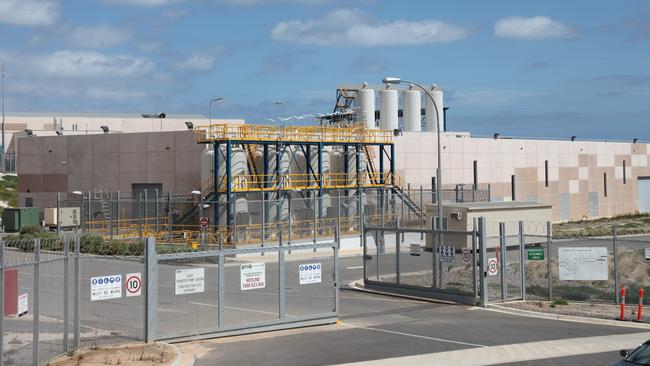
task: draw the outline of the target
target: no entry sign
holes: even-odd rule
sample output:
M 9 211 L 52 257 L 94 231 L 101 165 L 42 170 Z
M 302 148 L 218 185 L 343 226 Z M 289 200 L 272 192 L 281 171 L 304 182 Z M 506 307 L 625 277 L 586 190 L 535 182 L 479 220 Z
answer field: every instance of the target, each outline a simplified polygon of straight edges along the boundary
M 125 282 L 126 290 L 126 296 L 129 297 L 141 296 L 142 284 L 141 273 L 132 273 L 126 275 L 126 284 Z

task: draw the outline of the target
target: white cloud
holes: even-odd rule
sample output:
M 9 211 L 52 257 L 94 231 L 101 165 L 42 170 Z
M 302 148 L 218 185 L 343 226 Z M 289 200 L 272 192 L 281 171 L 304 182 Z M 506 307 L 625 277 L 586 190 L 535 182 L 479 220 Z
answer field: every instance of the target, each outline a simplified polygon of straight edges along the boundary
M 537 40 L 555 38 L 572 38 L 576 36 L 577 32 L 569 26 L 545 16 L 537 16 L 533 17 L 510 17 L 501 19 L 496 22 L 494 28 L 494 35 L 501 38 L 509 38 L 531 40 Z
M 186 0 L 104 0 L 106 4 L 124 5 L 137 6 L 150 7 L 170 5 L 176 3 L 182 2 Z
M 154 68 L 154 64 L 147 60 L 126 55 L 109 55 L 97 52 L 85 51 L 76 51 L 64 50 L 53 53 L 41 58 L 38 58 L 34 61 L 39 69 L 46 74 L 51 76 L 66 77 L 88 78 L 99 77 L 129 77 L 138 76 L 150 73 Z
M 59 6 L 58 1 L 54 0 L 0 0 L 0 23 L 4 23 L 22 26 L 46 26 L 54 24 L 59 19 Z
M 444 43 L 459 40 L 468 36 L 471 30 L 469 28 L 436 20 L 416 21 L 410 21 L 400 20 L 382 23 L 373 21 L 362 12 L 354 9 L 337 9 L 320 19 L 300 21 L 296 20 L 280 22 L 271 29 L 271 38 L 277 41 L 326 46 L 363 46 L 367 47 L 378 46 L 416 45 L 430 43 Z
M 147 97 L 147 94 L 145 92 L 126 89 L 107 88 L 93 87 L 88 88 L 85 93 L 88 98 L 99 100 L 123 100 L 142 99 Z
M 68 37 L 70 43 L 75 46 L 82 48 L 95 48 L 99 49 L 104 48 L 108 48 L 127 42 L 133 35 L 131 31 L 123 28 L 104 24 L 100 24 L 95 26 L 80 26 L 71 31 Z
M 176 68 L 183 71 L 198 72 L 206 72 L 210 71 L 214 68 L 215 58 L 214 56 L 210 55 L 195 54 L 175 64 Z

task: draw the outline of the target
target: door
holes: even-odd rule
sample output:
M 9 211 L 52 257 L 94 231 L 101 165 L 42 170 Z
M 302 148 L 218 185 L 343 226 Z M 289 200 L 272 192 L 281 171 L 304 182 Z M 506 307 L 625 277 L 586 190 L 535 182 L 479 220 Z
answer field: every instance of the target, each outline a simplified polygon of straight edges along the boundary
M 637 202 L 638 208 L 641 213 L 646 213 L 650 212 L 650 177 L 638 177 L 637 188 Z

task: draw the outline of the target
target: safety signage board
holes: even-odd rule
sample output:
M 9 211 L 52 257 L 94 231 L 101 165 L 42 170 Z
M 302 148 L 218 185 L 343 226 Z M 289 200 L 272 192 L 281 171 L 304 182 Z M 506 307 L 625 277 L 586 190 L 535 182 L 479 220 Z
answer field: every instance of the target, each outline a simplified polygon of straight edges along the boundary
M 527 254 L 528 260 L 544 260 L 545 258 L 544 248 L 538 247 L 540 248 L 531 248 L 527 249 Z
M 190 269 L 179 269 L 175 271 L 175 295 L 182 295 L 196 293 L 203 293 L 204 291 L 205 273 L 204 268 L 194 268 Z
M 122 277 L 120 273 L 115 275 L 109 275 L 94 277 L 91 278 L 91 301 L 97 301 L 120 298 L 122 297 Z
M 410 244 L 410 255 L 415 256 L 421 256 L 422 252 L 422 248 L 420 244 Z
M 200 228 L 203 230 L 205 230 L 207 227 L 209 223 L 209 219 L 206 217 L 201 217 L 200 220 Z
M 558 251 L 559 261 L 559 277 L 560 281 L 573 280 L 604 281 L 608 280 L 608 247 L 560 247 Z
M 453 246 L 443 245 L 438 248 L 441 261 L 446 262 L 453 262 L 455 259 L 455 247 Z
M 498 263 L 497 258 L 489 258 L 488 261 L 487 271 L 489 276 L 494 276 L 498 275 Z
M 125 281 L 126 297 L 133 297 L 141 295 L 142 285 L 142 278 L 141 273 L 133 273 L 125 275 Z
M 462 259 L 463 263 L 470 263 L 472 259 L 472 255 L 471 251 L 467 248 L 463 248 L 462 253 Z
M 299 285 L 322 283 L 322 278 L 321 263 L 313 263 L 311 264 L 299 264 Z
M 645 258 L 646 260 L 650 260 L 650 248 L 645 248 Z
M 21 317 L 27 314 L 28 312 L 28 293 L 24 293 L 18 297 L 17 313 L 17 317 Z
M 240 283 L 241 291 L 265 288 L 265 262 L 259 262 L 257 263 L 249 263 L 240 265 Z

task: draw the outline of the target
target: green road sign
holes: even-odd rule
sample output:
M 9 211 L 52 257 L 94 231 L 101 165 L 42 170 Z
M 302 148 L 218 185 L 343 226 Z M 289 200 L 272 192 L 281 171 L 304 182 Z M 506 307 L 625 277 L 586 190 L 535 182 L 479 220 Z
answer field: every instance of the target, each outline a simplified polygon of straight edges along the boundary
M 528 260 L 544 260 L 544 248 L 530 248 L 527 250 L 528 256 Z

